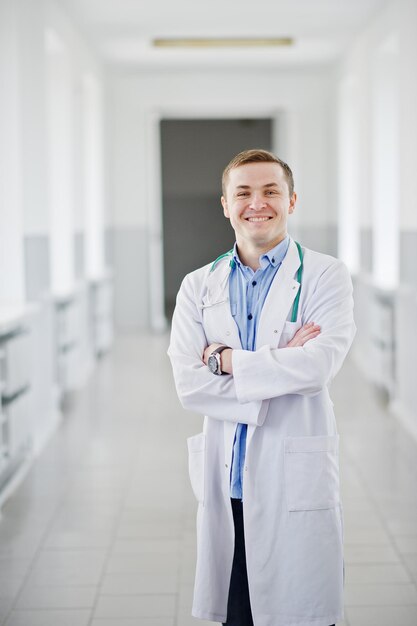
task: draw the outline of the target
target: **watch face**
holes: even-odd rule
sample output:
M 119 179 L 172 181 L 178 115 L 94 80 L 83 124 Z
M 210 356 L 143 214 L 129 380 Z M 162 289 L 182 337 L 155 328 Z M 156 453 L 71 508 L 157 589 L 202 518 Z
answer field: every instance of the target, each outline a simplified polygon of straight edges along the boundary
M 216 374 L 218 370 L 218 361 L 215 355 L 210 355 L 208 359 L 208 367 L 210 371 L 214 374 Z

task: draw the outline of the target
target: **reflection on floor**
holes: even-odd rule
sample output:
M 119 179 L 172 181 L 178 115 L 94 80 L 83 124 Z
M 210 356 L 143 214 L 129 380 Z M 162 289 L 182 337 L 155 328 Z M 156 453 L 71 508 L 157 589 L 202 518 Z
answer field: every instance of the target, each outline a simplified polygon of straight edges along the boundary
M 102 361 L 87 388 L 78 393 L 58 432 L 31 470 L 18 492 L 4 506 L 0 529 L 0 624 L 10 626 L 183 626 L 209 624 L 190 617 L 195 547 L 195 503 L 188 483 L 185 437 L 200 431 L 201 417 L 183 412 L 176 399 L 166 352 L 167 337 L 131 337 L 119 338 L 114 352 Z M 335 402 L 341 439 L 342 486 L 345 515 L 346 613 L 345 626 L 417 626 L 417 444 L 376 400 L 372 390 L 349 362 L 333 384 L 332 395 Z

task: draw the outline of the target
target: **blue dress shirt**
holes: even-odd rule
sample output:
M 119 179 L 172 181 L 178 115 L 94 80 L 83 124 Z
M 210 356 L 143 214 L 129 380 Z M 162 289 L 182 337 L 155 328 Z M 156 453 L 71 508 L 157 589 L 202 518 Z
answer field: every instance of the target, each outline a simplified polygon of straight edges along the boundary
M 255 271 L 241 263 L 235 243 L 233 254 L 234 264 L 230 273 L 229 286 L 229 293 L 231 312 L 238 327 L 241 344 L 243 349 L 252 351 L 256 350 L 256 337 L 258 324 L 263 306 L 273 280 L 287 252 L 289 244 L 288 236 L 271 250 L 259 258 L 260 267 Z M 247 425 L 238 423 L 236 430 L 233 449 L 230 479 L 231 498 L 243 499 L 243 478 L 246 450 Z

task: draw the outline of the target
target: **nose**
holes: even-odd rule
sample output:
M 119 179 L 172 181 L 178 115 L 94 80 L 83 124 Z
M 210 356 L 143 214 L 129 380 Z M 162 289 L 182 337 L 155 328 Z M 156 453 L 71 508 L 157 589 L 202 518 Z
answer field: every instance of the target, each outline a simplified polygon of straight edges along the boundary
M 250 204 L 250 208 L 254 210 L 260 210 L 264 208 L 265 208 L 266 204 L 265 200 L 262 194 L 255 193 L 252 197 Z

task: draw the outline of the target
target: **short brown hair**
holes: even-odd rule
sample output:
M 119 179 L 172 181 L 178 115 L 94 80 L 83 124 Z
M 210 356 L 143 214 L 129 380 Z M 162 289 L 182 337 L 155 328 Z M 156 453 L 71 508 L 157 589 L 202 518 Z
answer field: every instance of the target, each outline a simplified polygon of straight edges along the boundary
M 288 164 L 267 150 L 259 149 L 249 149 L 241 152 L 234 157 L 224 169 L 222 177 L 222 190 L 223 196 L 226 196 L 226 186 L 229 173 L 231 170 L 245 164 L 260 162 L 268 162 L 277 163 L 280 165 L 284 172 L 289 191 L 290 198 L 294 192 L 294 181 L 292 172 Z

